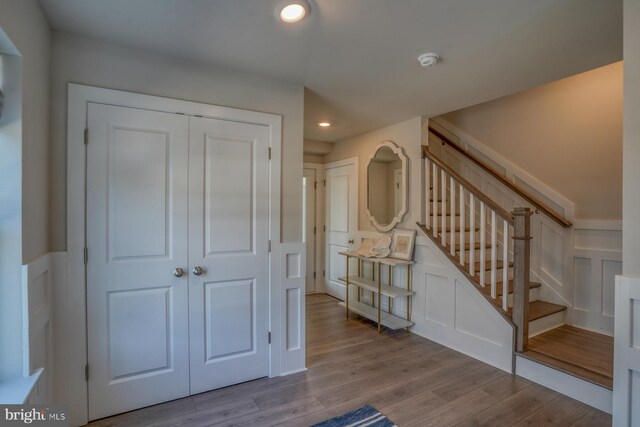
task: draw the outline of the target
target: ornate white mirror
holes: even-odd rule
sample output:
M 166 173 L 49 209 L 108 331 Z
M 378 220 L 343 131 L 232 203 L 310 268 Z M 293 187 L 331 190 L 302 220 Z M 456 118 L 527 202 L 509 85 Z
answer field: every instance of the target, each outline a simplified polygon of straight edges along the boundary
M 407 158 L 402 149 L 391 141 L 383 141 L 376 149 L 368 161 L 367 170 L 367 215 L 377 231 L 386 232 L 392 229 L 401 222 L 407 211 L 408 181 Z

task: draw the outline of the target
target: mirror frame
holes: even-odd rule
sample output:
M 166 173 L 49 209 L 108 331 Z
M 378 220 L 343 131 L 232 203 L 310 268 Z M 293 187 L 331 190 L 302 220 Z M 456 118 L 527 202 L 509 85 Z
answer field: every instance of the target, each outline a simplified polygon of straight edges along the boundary
M 367 215 L 370 221 L 376 229 L 381 232 L 387 232 L 393 229 L 401 222 L 408 211 L 408 159 L 404 152 L 404 150 L 391 140 L 385 140 L 377 146 L 367 161 L 366 175 L 367 187 L 366 200 L 367 198 L 366 211 Z M 383 225 L 379 223 L 371 213 L 369 207 L 369 167 L 376 155 L 378 151 L 386 146 L 391 149 L 393 153 L 397 155 L 401 161 L 402 176 L 401 189 L 401 208 L 399 212 L 391 221 L 388 225 Z

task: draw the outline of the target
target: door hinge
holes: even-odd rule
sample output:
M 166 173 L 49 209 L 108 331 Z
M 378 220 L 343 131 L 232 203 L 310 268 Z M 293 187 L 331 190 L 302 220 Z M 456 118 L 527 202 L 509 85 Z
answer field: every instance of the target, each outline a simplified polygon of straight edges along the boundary
M 323 270 L 323 277 L 326 277 L 325 270 Z
M 323 225 L 323 232 L 326 232 L 326 225 Z
M 316 272 L 313 273 L 313 278 L 316 279 Z
M 318 189 L 317 188 L 318 181 L 315 181 L 314 184 L 314 189 Z
M 268 335 L 268 343 L 271 344 L 272 340 L 271 333 L 269 330 Z
M 313 232 L 315 236 L 317 233 L 317 227 L 314 226 Z
M 327 179 L 323 180 L 323 186 L 326 187 L 326 180 Z
M 89 138 L 88 128 L 85 128 L 84 133 L 84 144 L 88 146 Z
M 88 264 L 88 249 L 86 246 L 84 249 L 84 263 L 85 265 Z
M 272 244 L 271 245 L 271 240 L 269 240 L 268 243 L 268 252 L 271 252 Z
M 271 160 L 272 158 L 272 150 L 270 146 L 268 149 L 268 159 Z
M 88 381 L 89 379 L 89 366 L 87 363 L 85 366 L 85 380 Z

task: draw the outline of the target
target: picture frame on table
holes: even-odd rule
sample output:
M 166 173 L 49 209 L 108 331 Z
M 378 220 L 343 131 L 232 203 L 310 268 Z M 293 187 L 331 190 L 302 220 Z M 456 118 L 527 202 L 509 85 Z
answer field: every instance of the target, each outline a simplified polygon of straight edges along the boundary
M 405 260 L 412 260 L 416 236 L 416 230 L 394 229 L 392 234 L 391 249 L 390 257 Z

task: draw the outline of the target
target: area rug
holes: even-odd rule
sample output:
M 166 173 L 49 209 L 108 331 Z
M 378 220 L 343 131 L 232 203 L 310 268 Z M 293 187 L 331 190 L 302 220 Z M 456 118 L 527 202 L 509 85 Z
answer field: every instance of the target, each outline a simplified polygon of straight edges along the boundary
M 324 421 L 311 427 L 393 427 L 398 427 L 383 414 L 374 408 L 368 405 L 362 407 L 342 415 Z

